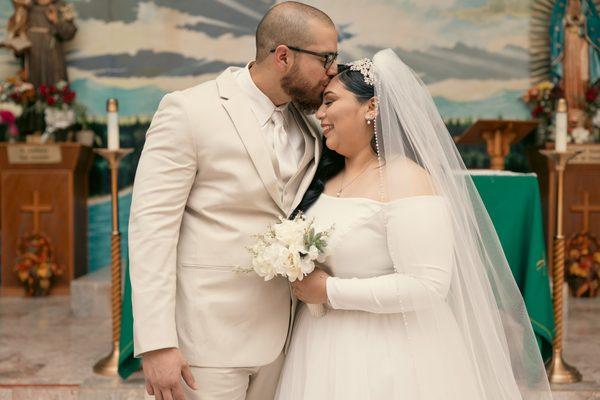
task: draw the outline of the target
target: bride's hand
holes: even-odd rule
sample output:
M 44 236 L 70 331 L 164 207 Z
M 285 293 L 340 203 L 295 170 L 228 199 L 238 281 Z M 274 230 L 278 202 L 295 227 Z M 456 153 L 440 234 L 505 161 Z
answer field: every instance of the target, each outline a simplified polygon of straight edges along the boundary
M 328 300 L 326 286 L 327 277 L 331 276 L 317 267 L 313 272 L 308 275 L 301 281 L 291 282 L 293 294 L 299 299 L 305 303 L 310 304 L 325 304 Z

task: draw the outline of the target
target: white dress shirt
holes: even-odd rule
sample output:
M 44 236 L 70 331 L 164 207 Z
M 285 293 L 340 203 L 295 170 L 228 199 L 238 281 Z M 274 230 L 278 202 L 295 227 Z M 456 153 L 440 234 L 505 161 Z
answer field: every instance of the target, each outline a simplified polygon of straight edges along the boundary
M 298 123 L 288 109 L 288 104 L 281 105 L 277 107 L 272 102 L 256 85 L 252 79 L 249 69 L 252 63 L 249 63 L 246 67 L 241 69 L 237 72 L 235 77 L 236 81 L 246 95 L 250 98 L 252 111 L 255 115 L 263 133 L 263 137 L 267 145 L 268 149 L 272 151 L 279 163 L 280 177 L 284 185 L 296 171 L 304 154 L 304 139 L 302 131 Z M 281 128 L 276 129 L 275 123 L 272 117 L 275 111 L 280 111 L 284 118 L 283 130 L 287 137 L 287 145 L 282 145 L 281 141 L 275 138 L 275 134 L 281 134 Z

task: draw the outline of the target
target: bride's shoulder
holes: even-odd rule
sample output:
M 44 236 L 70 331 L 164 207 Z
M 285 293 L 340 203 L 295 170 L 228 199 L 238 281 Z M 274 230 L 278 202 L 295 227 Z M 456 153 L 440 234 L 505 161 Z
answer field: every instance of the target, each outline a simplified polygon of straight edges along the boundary
M 386 183 L 389 200 L 392 201 L 403 198 L 419 196 L 434 196 L 436 193 L 429 173 L 414 161 L 405 157 L 387 161 L 384 169 L 387 176 Z

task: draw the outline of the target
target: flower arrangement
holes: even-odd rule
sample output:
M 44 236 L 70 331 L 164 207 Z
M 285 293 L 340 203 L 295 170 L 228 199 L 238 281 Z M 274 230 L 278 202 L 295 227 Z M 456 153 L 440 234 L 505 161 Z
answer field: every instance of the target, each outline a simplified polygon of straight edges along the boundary
M 12 78 L 0 83 L 0 124 L 6 125 L 10 140 L 15 141 L 19 133 L 17 121 L 22 115 L 24 110 L 35 97 L 35 91 L 33 85 L 26 82 L 22 82 L 15 78 Z
M 527 90 L 522 96 L 522 100 L 526 103 L 530 110 L 532 118 L 540 121 L 538 128 L 538 134 L 542 141 L 550 139 L 552 135 L 554 122 L 554 115 L 559 97 L 563 97 L 562 89 L 558 86 L 549 81 L 542 81 Z
M 299 213 L 293 220 L 285 219 L 280 216 L 280 222 L 269 226 L 266 232 L 261 235 L 256 235 L 257 242 L 248 249 L 252 257 L 252 267 L 248 270 L 252 270 L 267 281 L 277 276 L 285 277 L 291 282 L 302 279 L 315 269 L 315 261 L 323 262 L 326 256 L 327 244 L 333 228 L 316 233 L 314 226 L 314 220 L 308 221 L 303 214 Z
M 30 83 L 24 82 L 15 77 L 7 79 L 5 82 L 0 82 L 0 102 L 5 103 L 14 103 L 23 106 L 35 99 L 36 95 L 34 86 Z
M 44 131 L 45 137 L 52 136 L 59 141 L 68 139 L 68 135 L 73 128 L 87 129 L 87 118 L 85 106 L 76 102 L 77 95 L 65 81 L 58 82 L 56 85 L 35 87 L 30 83 L 21 81 L 20 78 L 14 77 L 0 83 L 0 124 L 5 125 L 10 141 L 16 141 L 20 133 L 27 134 Z
M 63 268 L 54 262 L 53 257 L 53 251 L 49 239 L 43 235 L 34 233 L 23 236 L 19 241 L 18 246 L 17 259 L 14 269 L 25 288 L 27 296 L 43 296 L 48 294 L 55 279 L 63 274 Z
M 566 262 L 566 278 L 572 294 L 576 297 L 595 297 L 598 293 L 600 285 L 600 247 L 597 239 L 588 233 L 578 233 L 569 240 L 568 249 L 568 256 Z
M 592 141 L 600 141 L 600 81 L 588 89 L 585 96 L 586 98 L 586 106 L 585 110 L 587 117 L 590 122 L 589 126 L 591 131 Z
M 38 90 L 39 94 L 39 100 L 49 107 L 63 108 L 72 106 L 76 97 L 76 93 L 72 91 L 68 83 L 64 81 L 60 81 L 55 85 L 49 86 L 41 85 Z
M 242 268 L 238 266 L 237 270 L 243 272 L 254 272 L 267 282 L 277 276 L 285 277 L 291 282 L 301 280 L 315 269 L 315 262 L 324 262 L 327 252 L 328 242 L 333 231 L 333 226 L 323 231 L 315 231 L 314 220 L 307 220 L 303 214 L 299 213 L 293 220 L 281 218 L 279 222 L 269 226 L 266 232 L 261 235 L 256 235 L 257 242 L 248 248 L 252 258 L 252 267 Z M 324 309 L 322 305 L 308 304 L 309 310 L 315 316 L 320 316 L 324 314 Z
M 60 129 L 67 129 L 76 123 L 76 113 L 74 105 L 76 94 L 70 87 L 67 82 L 61 81 L 55 85 L 49 86 L 41 85 L 38 90 L 39 95 L 38 100 L 36 105 L 39 110 L 43 110 L 44 117 L 44 121 L 46 125 L 45 135 L 49 135 Z
M 549 81 L 544 81 L 535 85 L 526 91 L 522 96 L 522 100 L 527 104 L 530 109 L 532 118 L 541 121 L 537 131 L 543 140 L 553 140 L 553 131 L 554 121 L 553 121 L 558 99 L 565 96 L 561 87 Z M 576 143 L 583 143 L 600 140 L 600 80 L 586 90 L 584 101 L 585 108 L 581 117 L 576 126 L 569 131 L 570 139 Z

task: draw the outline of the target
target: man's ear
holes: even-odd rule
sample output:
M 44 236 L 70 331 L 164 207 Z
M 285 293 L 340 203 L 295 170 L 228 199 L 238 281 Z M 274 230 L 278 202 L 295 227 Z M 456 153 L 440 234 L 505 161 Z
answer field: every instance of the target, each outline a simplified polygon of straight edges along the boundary
M 290 68 L 294 61 L 294 55 L 292 51 L 284 45 L 280 45 L 276 47 L 274 54 L 275 61 L 277 68 L 281 70 L 286 70 Z

